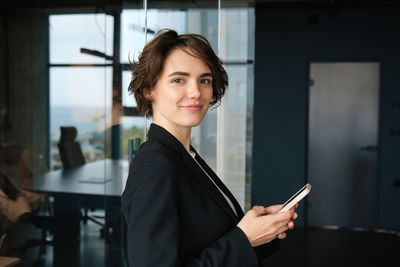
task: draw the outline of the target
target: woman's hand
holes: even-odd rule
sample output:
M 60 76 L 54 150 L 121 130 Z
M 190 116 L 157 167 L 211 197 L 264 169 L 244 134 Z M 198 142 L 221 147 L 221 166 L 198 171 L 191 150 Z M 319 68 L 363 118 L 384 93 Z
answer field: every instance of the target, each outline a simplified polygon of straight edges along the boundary
M 3 196 L 0 196 L 0 210 L 10 221 L 15 222 L 17 221 L 22 214 L 32 211 L 31 210 L 28 202 L 23 195 L 19 194 L 16 200 L 15 201 Z
M 294 225 L 293 220 L 297 219 L 297 213 L 295 213 L 295 209 L 298 205 L 296 204 L 293 208 L 285 212 L 276 213 L 282 205 L 275 205 L 267 207 L 255 206 L 250 210 L 246 214 L 238 224 L 237 226 L 243 231 L 251 243 L 252 247 L 258 246 L 269 242 L 276 238 L 282 239 L 286 237 L 285 231 L 289 229 L 293 229 Z

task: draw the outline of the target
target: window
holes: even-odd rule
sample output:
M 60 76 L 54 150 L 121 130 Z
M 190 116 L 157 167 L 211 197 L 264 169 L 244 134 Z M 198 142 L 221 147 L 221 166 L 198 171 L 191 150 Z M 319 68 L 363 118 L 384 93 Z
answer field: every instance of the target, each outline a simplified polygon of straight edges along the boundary
M 254 8 L 231 8 L 221 9 L 220 15 L 217 8 L 190 8 L 185 10 L 167 9 L 148 9 L 147 14 L 147 24 L 145 24 L 145 11 L 141 9 L 124 9 L 121 15 L 120 63 L 122 68 L 121 80 L 121 103 L 124 109 L 119 125 L 120 157 L 128 158 L 128 139 L 137 139 L 144 140 L 146 129 L 151 122 L 151 118 L 146 119 L 135 114 L 136 103 L 133 95 L 128 93 L 128 86 L 131 79 L 130 62 L 136 60 L 145 44 L 152 39 L 157 31 L 163 28 L 175 29 L 179 34 L 190 32 L 202 34 L 209 40 L 214 49 L 223 60 L 229 76 L 229 87 L 220 107 L 210 110 L 200 126 L 194 128 L 192 134 L 192 144 L 232 191 L 243 208 L 250 208 L 250 173 L 252 142 L 253 77 L 254 31 Z M 57 144 L 59 137 L 59 126 L 69 124 L 76 125 L 79 133 L 78 137 L 88 161 L 111 156 L 105 144 L 109 133 L 112 99 L 112 61 L 107 58 L 92 55 L 101 53 L 112 56 L 113 18 L 102 14 L 90 14 L 88 15 L 56 15 L 50 17 L 50 52 L 51 129 L 52 165 L 54 169 L 60 166 L 57 156 Z M 144 32 L 147 25 L 147 36 Z
M 98 54 L 112 55 L 112 34 L 113 24 L 112 17 L 101 14 L 79 14 L 77 15 L 50 15 L 50 101 L 50 164 L 51 169 L 61 168 L 61 164 L 57 144 L 60 139 L 60 126 L 76 126 L 78 133 L 77 139 L 80 143 L 87 162 L 105 157 L 105 138 L 107 131 L 109 118 L 111 113 L 111 91 L 112 71 L 111 62 Z

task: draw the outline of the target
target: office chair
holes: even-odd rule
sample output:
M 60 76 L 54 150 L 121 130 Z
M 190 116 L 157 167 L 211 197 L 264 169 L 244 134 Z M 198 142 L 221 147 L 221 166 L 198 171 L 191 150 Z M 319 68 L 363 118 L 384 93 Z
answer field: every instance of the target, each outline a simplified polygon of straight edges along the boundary
M 82 152 L 80 144 L 75 139 L 77 135 L 77 131 L 76 127 L 70 126 L 61 126 L 60 129 L 61 133 L 60 138 L 58 145 L 61 161 L 64 169 L 74 168 L 82 165 L 86 163 L 84 156 Z M 83 208 L 83 212 L 81 218 L 84 224 L 89 220 L 103 227 L 100 229 L 101 237 L 104 237 L 104 232 L 105 224 L 99 221 L 98 219 L 103 219 L 105 216 L 89 216 L 89 208 L 92 212 L 98 207 L 97 203 L 90 201 L 83 201 L 82 204 Z
M 37 260 L 34 262 L 34 266 L 43 266 L 43 261 L 42 257 L 46 252 L 47 246 L 53 246 L 53 239 L 48 235 L 53 236 L 54 232 L 54 217 L 51 215 L 47 215 L 43 214 L 39 211 L 34 211 L 31 213 L 27 213 L 21 216 L 21 218 L 15 223 L 22 223 L 29 224 L 33 225 L 41 231 L 41 238 L 28 239 L 21 245 L 17 247 L 11 248 L 7 250 L 7 254 L 11 253 L 14 251 L 19 251 L 23 253 L 29 248 L 39 246 L 39 251 L 37 256 Z
M 58 145 L 60 156 L 64 170 L 65 169 L 73 168 L 85 164 L 86 162 L 79 143 L 75 139 L 77 135 L 77 128 L 70 126 L 72 127 L 60 127 L 61 133 L 60 139 Z

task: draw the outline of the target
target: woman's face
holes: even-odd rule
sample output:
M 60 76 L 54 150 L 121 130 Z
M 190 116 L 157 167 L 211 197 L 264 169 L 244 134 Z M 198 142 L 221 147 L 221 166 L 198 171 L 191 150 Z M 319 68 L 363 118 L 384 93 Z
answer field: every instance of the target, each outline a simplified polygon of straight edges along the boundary
M 200 124 L 208 109 L 213 94 L 212 83 L 212 73 L 206 64 L 200 59 L 190 55 L 181 49 L 174 49 L 166 59 L 164 63 L 163 69 L 155 86 L 150 93 L 153 111 L 153 122 L 167 129 L 181 130 L 185 128 L 196 126 Z

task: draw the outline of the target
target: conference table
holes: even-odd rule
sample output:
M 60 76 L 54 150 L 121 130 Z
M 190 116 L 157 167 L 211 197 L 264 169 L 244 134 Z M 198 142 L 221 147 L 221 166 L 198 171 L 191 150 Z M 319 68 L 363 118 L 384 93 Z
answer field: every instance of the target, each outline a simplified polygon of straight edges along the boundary
M 67 170 L 57 170 L 48 172 L 33 179 L 29 189 L 34 191 L 47 193 L 54 197 L 54 218 L 55 222 L 53 258 L 53 266 L 57 267 L 64 266 L 80 266 L 80 235 L 81 213 L 82 203 L 90 202 L 100 203 L 104 204 L 106 229 L 111 229 L 105 231 L 106 247 L 105 256 L 106 266 L 123 266 L 123 219 L 120 202 L 128 174 L 129 164 L 127 160 L 118 160 L 106 159 L 92 162 Z

